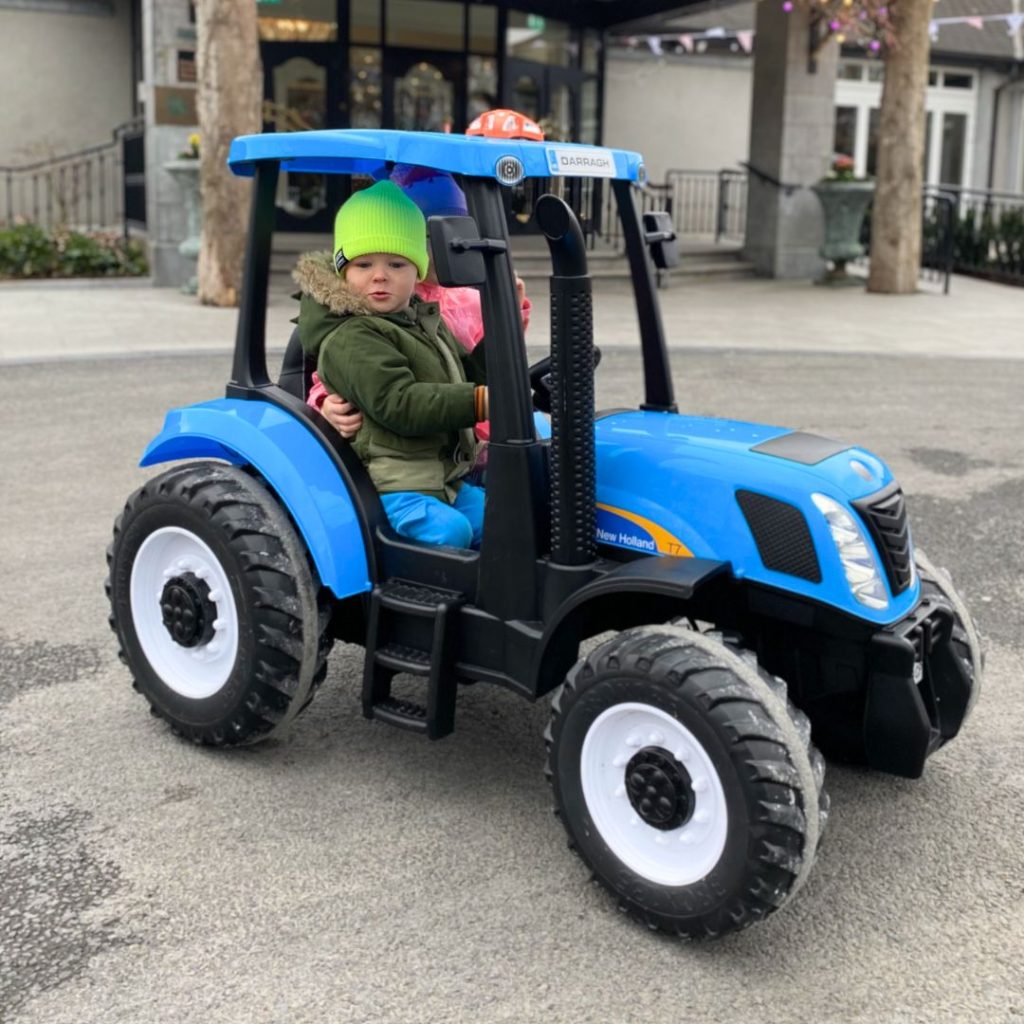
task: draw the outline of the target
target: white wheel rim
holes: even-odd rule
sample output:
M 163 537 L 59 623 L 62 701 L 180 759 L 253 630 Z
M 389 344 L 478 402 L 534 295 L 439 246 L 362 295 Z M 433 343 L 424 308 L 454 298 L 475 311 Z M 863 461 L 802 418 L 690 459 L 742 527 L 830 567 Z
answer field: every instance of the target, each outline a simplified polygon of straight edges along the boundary
M 583 793 L 591 819 L 612 853 L 638 875 L 652 882 L 668 886 L 682 886 L 698 881 L 711 871 L 723 853 L 728 827 L 728 810 L 719 775 L 703 746 L 685 726 L 661 709 L 642 703 L 622 703 L 606 709 L 589 727 L 581 751 L 580 768 Z M 648 746 L 663 748 L 682 764 L 691 778 L 693 809 L 688 821 L 673 830 L 657 829 L 643 820 L 632 806 L 625 785 L 626 766 L 639 750 Z
M 207 545 L 197 535 L 178 527 L 164 527 L 150 534 L 138 550 L 131 571 L 130 598 L 134 628 L 146 659 L 165 684 L 183 697 L 200 700 L 214 695 L 229 678 L 237 655 L 239 633 L 238 616 L 229 580 L 220 562 Z M 213 636 L 208 642 L 191 648 L 182 646 L 173 639 L 163 622 L 161 599 L 167 581 L 184 573 L 192 573 L 209 587 L 209 599 L 216 607 Z

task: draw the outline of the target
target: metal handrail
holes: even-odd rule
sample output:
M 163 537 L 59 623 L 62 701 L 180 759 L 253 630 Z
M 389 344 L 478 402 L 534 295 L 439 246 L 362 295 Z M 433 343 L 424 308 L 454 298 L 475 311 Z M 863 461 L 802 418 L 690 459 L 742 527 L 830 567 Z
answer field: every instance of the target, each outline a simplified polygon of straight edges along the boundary
M 144 119 L 136 118 L 118 125 L 112 130 L 110 141 L 87 147 L 77 151 L 17 165 L 0 165 L 0 216 L 8 225 L 20 216 L 44 227 L 71 226 L 82 229 L 108 229 L 117 227 L 128 233 L 125 205 L 124 149 L 132 135 L 142 134 Z
M 785 183 L 751 163 L 746 161 L 741 161 L 741 166 L 745 167 L 749 172 L 759 179 L 778 188 L 782 189 L 787 197 L 804 186 L 792 183 Z
M 60 163 L 84 158 L 97 153 L 103 152 L 119 144 L 125 134 L 142 129 L 144 125 L 144 118 L 136 118 L 118 125 L 112 131 L 110 141 L 85 148 L 81 150 L 59 156 L 50 157 L 35 163 L 12 165 L 0 165 L 0 172 L 12 172 L 17 173 L 35 171 Z

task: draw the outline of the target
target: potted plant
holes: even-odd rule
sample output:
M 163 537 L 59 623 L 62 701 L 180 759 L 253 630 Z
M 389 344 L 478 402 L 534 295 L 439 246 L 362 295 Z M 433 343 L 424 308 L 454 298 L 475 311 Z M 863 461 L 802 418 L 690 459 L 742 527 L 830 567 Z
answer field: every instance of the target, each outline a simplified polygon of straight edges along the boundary
M 833 285 L 861 283 L 859 278 L 853 277 L 846 272 L 846 263 L 862 255 L 864 248 L 860 241 L 861 225 L 873 195 L 874 180 L 855 178 L 853 157 L 843 154 L 835 154 L 829 175 L 811 187 L 824 209 L 825 237 L 819 254 L 832 265 L 816 283 Z
M 198 133 L 193 133 L 188 136 L 186 149 L 179 153 L 177 158 L 166 162 L 163 166 L 174 178 L 181 190 L 185 206 L 187 222 L 187 230 L 186 237 L 178 247 L 179 253 L 193 264 L 198 260 L 201 244 L 200 237 L 201 229 L 200 160 L 200 137 Z M 195 295 L 198 289 L 197 274 L 193 273 L 181 289 L 186 294 Z

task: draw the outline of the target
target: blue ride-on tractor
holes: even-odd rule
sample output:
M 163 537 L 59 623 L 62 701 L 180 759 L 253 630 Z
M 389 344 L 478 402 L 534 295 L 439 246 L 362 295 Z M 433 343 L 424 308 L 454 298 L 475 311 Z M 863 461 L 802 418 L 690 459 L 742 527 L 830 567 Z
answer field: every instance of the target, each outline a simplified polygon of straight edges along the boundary
M 822 754 L 908 777 L 920 776 L 927 758 L 957 734 L 979 690 L 981 655 L 976 628 L 947 576 L 914 551 L 900 487 L 883 461 L 862 448 L 802 431 L 678 414 L 652 274 L 678 257 L 666 214 L 639 214 L 635 191 L 644 174 L 638 153 L 595 147 L 401 132 L 352 130 L 252 136 L 235 139 L 228 159 L 233 172 L 255 180 L 233 371 L 224 398 L 172 410 L 141 464 L 175 463 L 128 498 L 108 554 L 111 621 L 135 686 L 176 733 L 213 747 L 255 742 L 284 729 L 312 701 L 335 638 L 365 646 L 361 704 L 366 717 L 438 739 L 453 731 L 460 684 L 492 682 L 532 700 L 553 692 L 546 770 L 570 845 L 624 909 L 651 927 L 686 936 L 717 936 L 768 916 L 800 888 L 810 870 L 829 813 Z M 345 441 L 304 400 L 312 369 L 293 337 L 276 381 L 268 374 L 264 323 L 279 171 L 382 176 L 396 163 L 452 173 L 464 190 L 471 216 L 430 218 L 432 259 L 441 284 L 480 287 L 491 409 L 484 534 L 479 551 L 427 546 L 399 537 L 390 527 L 368 474 Z M 621 224 L 638 311 L 645 396 L 639 408 L 594 412 L 591 286 L 581 228 L 569 205 L 550 194 L 539 199 L 534 217 L 550 248 L 551 351 L 541 363 L 528 366 L 506 224 L 504 191 L 524 180 L 585 176 L 612 190 Z M 391 692 L 394 675 L 420 677 L 423 698 L 414 702 Z M 550 437 L 538 437 L 534 408 L 550 411 Z M 605 635 L 582 659 L 581 643 Z

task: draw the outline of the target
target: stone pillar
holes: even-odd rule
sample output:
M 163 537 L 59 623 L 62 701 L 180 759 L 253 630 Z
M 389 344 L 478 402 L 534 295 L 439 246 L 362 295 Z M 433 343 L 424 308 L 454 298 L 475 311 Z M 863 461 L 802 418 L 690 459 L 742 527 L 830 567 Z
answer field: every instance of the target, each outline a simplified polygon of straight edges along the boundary
M 142 40 L 144 80 L 140 86 L 145 109 L 145 140 L 147 231 L 151 271 L 155 285 L 179 287 L 195 274 L 195 265 L 179 253 L 178 247 L 188 234 L 187 215 L 180 188 L 163 166 L 188 148 L 188 136 L 198 130 L 195 109 L 195 84 L 189 78 L 187 61 L 179 61 L 179 54 L 194 53 L 196 48 L 195 26 L 189 21 L 189 3 L 185 0 L 142 0 Z
M 798 7 L 786 14 L 779 3 L 756 3 L 756 43 L 754 64 L 749 163 L 768 177 L 794 188 L 781 188 L 750 170 L 745 255 L 760 275 L 781 278 L 810 278 L 819 276 L 825 264 L 819 254 L 823 236 L 823 219 L 820 204 L 808 187 L 821 179 L 830 168 L 834 139 L 834 98 L 838 53 L 837 43 L 830 39 L 814 55 L 815 71 L 809 70 L 810 15 Z

